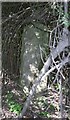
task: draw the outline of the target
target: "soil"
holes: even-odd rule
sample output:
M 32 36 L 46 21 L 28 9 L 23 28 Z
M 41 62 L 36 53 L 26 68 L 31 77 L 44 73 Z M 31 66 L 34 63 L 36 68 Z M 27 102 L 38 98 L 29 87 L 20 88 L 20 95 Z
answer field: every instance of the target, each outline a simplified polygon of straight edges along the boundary
M 24 93 L 23 95 L 23 91 L 22 87 L 17 84 L 18 83 L 10 80 L 7 84 L 2 85 L 2 114 L 0 115 L 1 117 L 0 118 L 3 120 L 9 119 L 13 119 L 13 120 L 18 118 L 16 117 L 18 117 L 16 113 L 12 112 L 10 112 L 8 104 L 6 102 L 7 97 L 6 97 L 8 92 L 12 92 L 14 94 L 13 97 L 14 100 L 23 106 L 24 103 L 26 99 L 24 101 L 23 97 Z M 48 94 L 48 96 L 46 96 L 46 101 L 47 99 L 48 103 L 49 106 L 49 103 L 54 103 L 52 104 L 56 107 L 54 108 L 57 108 L 55 111 L 51 112 L 48 106 L 48 113 L 49 111 L 51 113 L 50 118 L 50 120 L 56 119 L 57 120 L 57 117 L 59 120 L 59 114 L 58 110 L 59 104 L 58 105 L 59 101 L 59 96 L 58 91 L 57 91 L 53 88 L 51 89 L 50 87 Z M 38 110 L 36 104 L 34 107 L 34 102 L 33 100 L 33 105 L 30 105 L 30 106 L 26 113 L 24 117 L 24 119 L 28 120 L 35 119 L 44 120 L 48 119 L 48 118 L 40 116 L 37 116 L 38 111 L 39 113 L 39 108 Z M 62 120 L 66 120 L 68 119 L 63 119 L 66 118 L 67 118 L 67 114 L 65 110 L 64 112 L 64 117 Z M 42 109 L 45 110 L 47 109 Z M 37 118 L 34 118 L 35 117 Z

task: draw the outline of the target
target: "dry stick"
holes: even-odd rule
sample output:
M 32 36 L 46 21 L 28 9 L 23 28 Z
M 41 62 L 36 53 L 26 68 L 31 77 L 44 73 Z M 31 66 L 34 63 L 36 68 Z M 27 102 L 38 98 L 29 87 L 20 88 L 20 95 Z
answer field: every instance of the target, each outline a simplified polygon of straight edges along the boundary
M 44 75 L 45 77 L 45 72 L 46 74 L 47 70 L 49 75 L 49 73 L 52 72 L 56 67 L 53 69 L 52 67 L 52 70 L 50 70 L 50 72 L 48 70 L 49 67 L 50 66 L 52 61 L 51 60 L 51 55 L 52 53 L 54 60 L 57 56 L 57 55 L 63 51 L 65 47 L 66 47 L 70 44 L 68 44 L 68 39 L 67 41 L 68 37 L 66 35 L 62 37 L 62 41 L 59 42 L 57 47 L 54 49 L 45 63 L 41 71 L 39 76 L 35 81 L 30 91 L 29 96 L 28 96 L 23 108 L 19 116 L 18 117 L 18 118 L 22 118 L 26 111 L 29 106 L 31 100 L 36 90 L 37 86 L 40 82 L 43 77 Z
M 60 116 L 58 117 L 63 118 L 63 108 L 62 103 L 63 99 L 62 92 L 62 77 L 60 77 L 59 84 L 59 95 L 60 93 L 59 102 L 59 109 L 60 107 L 59 114 Z
M 52 68 L 46 73 L 45 74 L 42 79 L 45 79 L 46 75 L 47 77 L 48 72 L 52 72 L 50 71 L 52 70 L 56 67 L 57 70 L 59 70 L 57 71 L 61 73 L 61 71 L 59 71 L 64 64 L 68 61 L 69 55 L 68 56 L 63 62 L 62 61 L 59 68 L 59 65 L 56 65 Z M 50 106 L 50 104 L 46 110 L 46 112 L 49 108 Z M 62 98 L 61 94 L 62 96 L 62 91 L 59 92 L 61 93 L 60 95 Z M 53 86 L 55 79 L 51 85 L 52 87 L 52 84 Z M 36 98 L 38 96 L 37 94 Z M 63 76 L 62 75 L 62 77 L 63 77 Z M 60 80 L 60 82 L 61 82 L 61 81 Z M 40 94 L 40 93 L 39 92 L 39 94 Z M 61 107 L 62 109 L 62 106 Z
M 60 69 L 63 68 L 61 67 L 65 65 L 65 62 L 66 64 L 69 60 L 69 54 L 66 58 L 61 61 L 62 62 L 57 65 L 53 67 L 49 70 L 48 69 L 48 73 L 47 71 L 44 76 L 43 75 L 42 79 L 45 79 L 46 76 L 50 74 L 53 70 L 58 69 L 56 68 Z
M 43 51 L 40 45 L 39 44 L 40 54 L 43 65 L 45 63 L 43 57 L 42 51 L 43 53 Z

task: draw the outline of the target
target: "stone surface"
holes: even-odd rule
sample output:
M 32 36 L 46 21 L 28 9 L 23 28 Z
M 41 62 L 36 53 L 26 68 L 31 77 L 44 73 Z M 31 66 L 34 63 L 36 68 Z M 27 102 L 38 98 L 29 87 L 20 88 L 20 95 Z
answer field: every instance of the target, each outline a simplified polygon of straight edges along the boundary
M 28 26 L 24 28 L 22 38 L 22 44 L 21 59 L 21 71 L 20 69 L 21 75 L 21 82 L 27 86 L 28 87 L 32 81 L 33 83 L 35 79 L 38 75 L 39 71 L 38 69 L 41 63 L 41 59 L 40 50 L 39 46 L 43 47 L 43 46 L 47 41 L 47 33 L 45 32 L 40 31 L 37 27 L 36 29 L 33 25 L 28 25 Z M 43 27 L 41 24 L 37 26 L 41 28 L 44 29 L 44 25 Z

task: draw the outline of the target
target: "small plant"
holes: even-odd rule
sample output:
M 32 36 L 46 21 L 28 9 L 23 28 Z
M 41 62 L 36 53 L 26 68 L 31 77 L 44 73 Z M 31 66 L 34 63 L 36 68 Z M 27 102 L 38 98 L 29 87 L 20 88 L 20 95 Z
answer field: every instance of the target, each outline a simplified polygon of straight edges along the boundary
M 13 112 L 17 114 L 17 116 L 20 112 L 22 108 L 22 106 L 18 103 L 14 101 L 16 100 L 13 100 L 13 94 L 10 92 L 7 93 L 6 103 L 8 104 L 10 112 Z
M 55 84 L 54 87 L 56 90 L 59 90 L 59 85 L 57 84 Z
M 9 105 L 10 111 L 15 113 L 18 114 L 20 113 L 22 107 L 21 106 L 21 105 L 15 102 L 12 102 L 14 103 Z
M 56 109 L 55 108 L 54 105 L 50 104 L 50 108 L 48 108 L 52 111 Z
M 47 112 L 40 112 L 39 115 L 43 117 L 49 117 L 49 113 Z
M 42 96 L 41 98 L 40 96 L 37 100 L 37 104 L 38 104 L 40 108 L 44 108 L 48 106 L 48 101 L 47 103 L 46 97 Z

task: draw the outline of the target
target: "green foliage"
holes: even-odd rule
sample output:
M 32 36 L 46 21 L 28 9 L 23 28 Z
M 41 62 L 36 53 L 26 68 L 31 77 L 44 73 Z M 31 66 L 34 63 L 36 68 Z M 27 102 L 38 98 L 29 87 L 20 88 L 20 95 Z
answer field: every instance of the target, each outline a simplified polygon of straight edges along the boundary
M 58 15 L 59 15 L 58 19 L 59 23 L 62 23 L 66 26 L 64 27 L 69 27 L 70 23 L 69 20 L 70 16 L 69 18 L 69 12 L 67 13 L 65 13 L 63 9 L 63 5 L 60 6 L 59 3 L 57 8 L 56 6 L 56 11 L 58 11 Z
M 40 107 L 43 108 L 48 107 L 48 103 L 46 99 L 47 98 L 43 96 L 43 97 L 38 98 L 37 102 Z
M 57 82 L 55 85 L 54 83 L 54 88 L 57 90 L 59 90 L 59 86 Z
M 11 103 L 10 101 L 9 107 L 11 112 L 13 112 L 17 114 L 19 114 L 21 110 L 21 108 L 22 108 L 20 104 L 12 101 Z
M 50 104 L 50 108 L 48 108 L 52 111 L 56 110 L 55 109 L 54 105 L 52 104 Z
M 37 99 L 37 103 L 38 103 L 38 105 L 41 109 L 42 110 L 42 107 L 44 111 L 43 111 L 38 114 L 43 117 L 50 117 L 52 113 L 54 113 L 56 108 L 53 104 L 50 103 L 49 104 L 47 99 L 45 97 L 42 96 L 42 97 L 41 97 Z M 44 110 L 47 109 L 47 111 Z M 47 109 L 48 108 L 48 109 Z
M 22 106 L 13 99 L 13 93 L 9 92 L 7 94 L 6 103 L 8 104 L 10 112 L 13 112 L 17 114 L 17 116 L 20 112 L 22 108 Z
M 68 14 L 65 14 L 62 18 L 62 20 L 65 26 L 68 27 L 69 27 L 70 23 L 68 20 Z
M 47 112 L 40 112 L 39 115 L 45 117 L 49 117 L 49 113 Z

